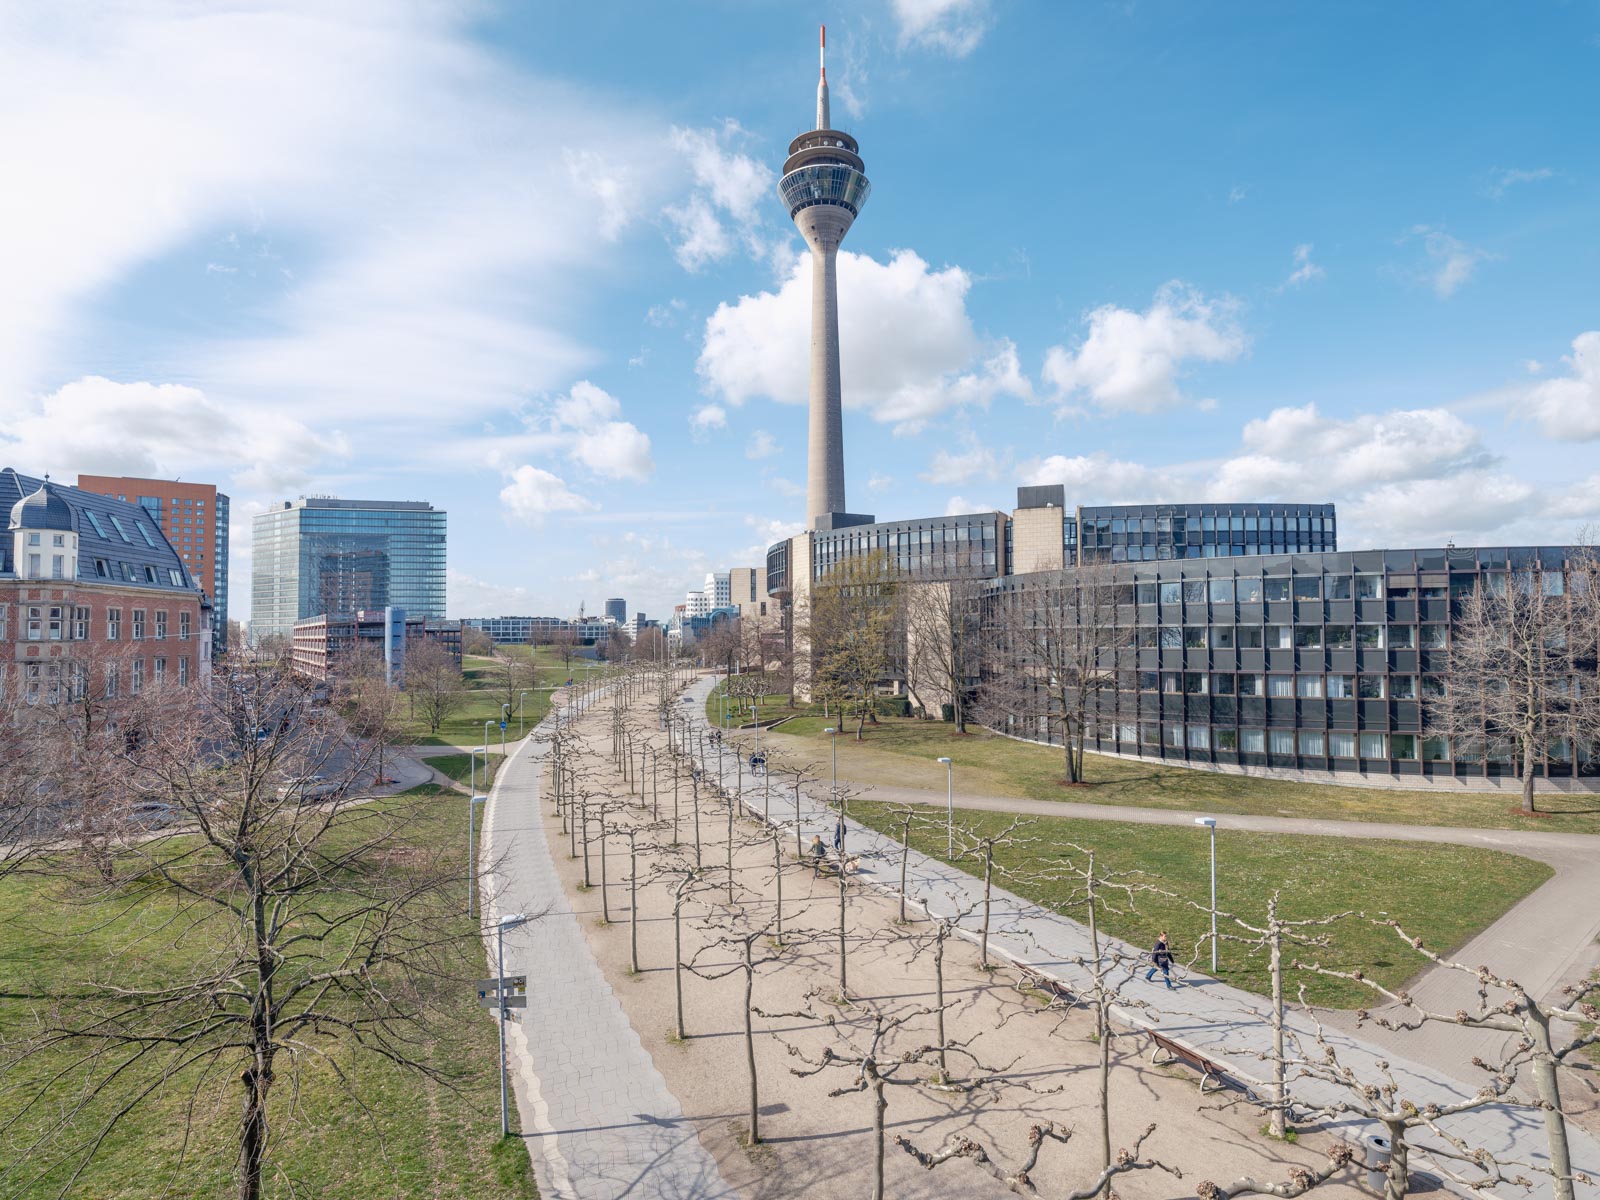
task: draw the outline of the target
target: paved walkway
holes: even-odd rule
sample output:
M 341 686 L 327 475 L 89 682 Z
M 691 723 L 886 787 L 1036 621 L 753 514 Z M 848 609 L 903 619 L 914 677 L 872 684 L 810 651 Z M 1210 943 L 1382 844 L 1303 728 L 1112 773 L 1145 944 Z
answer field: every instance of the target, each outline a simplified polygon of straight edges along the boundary
M 489 796 L 479 859 L 488 868 L 486 928 L 507 912 L 538 914 L 540 918 L 506 936 L 506 972 L 529 976 L 529 1003 L 521 1022 L 508 1024 L 508 1047 L 519 1110 L 541 1196 L 549 1200 L 610 1200 L 614 1197 L 716 1198 L 738 1196 L 725 1182 L 642 1045 L 592 955 L 555 870 L 539 810 L 541 776 L 545 747 L 531 738 L 516 745 Z M 493 937 L 487 939 L 493 972 Z
M 1266 1074 L 1270 1035 L 1261 998 L 1202 976 L 1170 995 L 1157 984 L 1149 989 L 1150 1010 L 1119 1010 L 1119 1019 L 1136 1029 L 1158 1025 L 1161 1031 L 1256 1079 Z M 996 888 L 990 946 L 1001 955 L 1056 977 L 1078 992 L 1088 989 L 1088 972 L 1074 961 L 1092 957 L 1086 930 L 1081 925 Z M 1470 1099 L 1478 1090 L 1443 1070 L 1401 1056 L 1363 1036 L 1331 1029 L 1326 1036 L 1344 1064 L 1366 1079 L 1380 1078 L 1379 1062 L 1385 1062 L 1401 1096 L 1421 1107 Z M 1539 1114 L 1524 1107 L 1500 1103 L 1450 1118 L 1445 1126 L 1451 1133 L 1501 1159 L 1547 1164 L 1547 1144 Z M 914 852 L 910 856 L 908 890 L 936 914 L 950 915 L 982 898 L 981 882 L 945 864 Z M 863 883 L 897 890 L 901 847 L 891 838 L 849 821 L 849 852 L 861 855 Z M 817 832 L 830 841 L 837 816 L 816 799 L 804 794 L 797 803 L 792 786 L 773 792 L 773 820 L 798 822 L 804 839 Z M 1569 1123 L 1574 1168 L 1600 1178 L 1600 1141 Z M 1306 1079 L 1294 1085 L 1294 1094 L 1303 1105 L 1316 1107 L 1348 1098 L 1337 1085 Z M 688 690 L 697 701 L 690 716 L 704 727 L 704 701 L 713 681 L 702 678 Z M 1288 1024 L 1314 1052 L 1314 1028 L 1302 1013 L 1292 1013 Z M 746 778 L 745 805 L 753 814 L 760 815 L 764 789 Z M 1353 1139 L 1379 1130 L 1357 1120 L 1331 1123 Z M 1553 1194 L 1546 1176 L 1536 1175 L 1532 1197 L 1547 1198 Z M 1578 1185 L 1577 1194 L 1585 1200 L 1600 1198 L 1600 1186 Z M 736 786 L 731 768 L 724 777 L 730 793 Z M 714 752 L 706 765 L 711 775 L 718 773 Z M 1138 949 L 1118 942 L 1124 953 L 1136 954 Z M 1174 814 L 1190 823 L 1193 814 Z M 1101 806 L 1092 807 L 1105 820 Z M 885 798 L 883 788 L 873 798 Z

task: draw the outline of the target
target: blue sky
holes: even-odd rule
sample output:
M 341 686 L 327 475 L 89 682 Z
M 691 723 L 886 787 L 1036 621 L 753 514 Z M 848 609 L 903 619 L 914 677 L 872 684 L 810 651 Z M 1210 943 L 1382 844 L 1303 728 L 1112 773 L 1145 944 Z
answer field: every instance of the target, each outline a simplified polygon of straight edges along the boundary
M 1212 498 L 1337 501 L 1343 547 L 1568 540 L 1600 516 L 1600 206 L 1593 118 L 1600 105 L 1600 6 L 1592 1 L 1525 5 L 1027 4 L 988 0 L 863 0 L 835 10 L 791 3 L 573 4 L 128 0 L 114 5 L 13 3 L 0 12 L 0 371 L 0 459 L 25 471 L 146 473 L 216 481 L 234 496 L 234 618 L 248 618 L 249 514 L 298 493 L 429 500 L 451 512 L 451 614 L 564 613 L 615 594 L 658 614 L 713 567 L 756 563 L 765 544 L 797 528 L 802 506 L 807 289 L 803 249 L 773 193 L 786 145 L 813 117 L 816 23 L 828 21 L 835 124 L 859 137 L 874 193 L 847 240 L 840 295 L 850 507 L 886 518 L 1010 506 L 1018 483 L 1065 482 L 1070 503 Z

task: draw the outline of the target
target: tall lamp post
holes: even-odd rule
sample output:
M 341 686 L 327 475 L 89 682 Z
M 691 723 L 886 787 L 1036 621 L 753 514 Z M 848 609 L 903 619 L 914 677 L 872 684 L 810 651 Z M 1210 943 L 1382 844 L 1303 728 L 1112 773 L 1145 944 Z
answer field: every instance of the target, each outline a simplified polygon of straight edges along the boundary
M 509 1136 L 507 1070 L 505 1047 L 505 1024 L 507 1014 L 503 943 L 505 933 L 527 923 L 531 919 L 525 914 L 517 913 L 503 916 L 496 925 L 498 993 L 500 1091 L 502 1138 Z
M 936 760 L 947 767 L 947 859 L 953 861 L 953 763 L 950 757 L 940 757 Z
M 490 730 L 494 723 L 493 719 L 486 719 L 484 722 L 484 745 L 483 749 L 485 766 L 485 787 L 488 788 L 490 781 L 490 773 L 487 757 L 490 740 Z
M 475 839 L 476 828 L 475 817 L 478 806 L 486 803 L 488 797 L 481 795 L 472 795 L 469 801 L 469 829 L 467 878 L 468 912 L 469 918 L 475 915 L 476 868 Z
M 524 718 L 524 704 L 526 695 L 533 689 L 519 691 L 519 695 L 517 708 L 519 719 L 519 739 L 524 736 L 525 731 Z
M 1213 977 L 1217 976 L 1218 968 L 1217 916 L 1216 834 L 1217 820 L 1212 817 L 1196 817 L 1194 823 L 1208 828 L 1210 837 L 1210 884 L 1211 900 L 1210 904 L 1211 924 L 1211 964 Z
M 502 718 L 500 723 L 502 736 L 502 755 L 505 756 L 506 752 L 506 731 L 509 719 L 510 712 L 512 705 L 508 702 L 502 703 Z

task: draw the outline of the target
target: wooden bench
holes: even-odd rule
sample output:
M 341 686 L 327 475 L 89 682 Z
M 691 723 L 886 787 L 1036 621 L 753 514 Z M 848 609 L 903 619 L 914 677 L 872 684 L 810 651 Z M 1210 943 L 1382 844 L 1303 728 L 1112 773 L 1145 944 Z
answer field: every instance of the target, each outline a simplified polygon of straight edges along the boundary
M 1227 1069 L 1191 1047 L 1154 1031 L 1148 1030 L 1152 1045 L 1150 1059 L 1151 1065 L 1164 1065 L 1176 1062 L 1183 1062 L 1200 1072 L 1200 1093 L 1206 1094 L 1208 1081 L 1215 1081 L 1216 1088 L 1220 1089 L 1236 1082 Z

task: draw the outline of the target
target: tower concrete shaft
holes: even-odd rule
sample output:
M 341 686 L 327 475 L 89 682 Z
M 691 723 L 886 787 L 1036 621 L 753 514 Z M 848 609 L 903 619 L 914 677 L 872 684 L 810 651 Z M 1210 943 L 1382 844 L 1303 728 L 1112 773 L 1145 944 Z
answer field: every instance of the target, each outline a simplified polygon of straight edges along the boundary
M 846 512 L 837 290 L 837 259 L 839 246 L 871 191 L 854 137 L 827 127 L 830 117 L 825 65 L 817 89 L 817 127 L 792 141 L 778 190 L 811 252 L 813 265 L 808 447 L 807 528 L 814 528 L 829 514 Z

